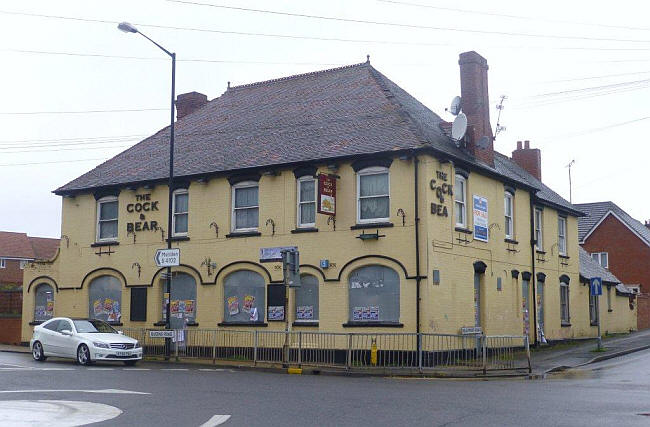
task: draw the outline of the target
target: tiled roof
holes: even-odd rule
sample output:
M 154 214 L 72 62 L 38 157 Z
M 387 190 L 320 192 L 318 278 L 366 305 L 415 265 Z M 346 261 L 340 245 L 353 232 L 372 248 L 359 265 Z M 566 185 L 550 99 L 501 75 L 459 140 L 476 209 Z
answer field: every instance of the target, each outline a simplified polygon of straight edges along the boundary
M 588 280 L 594 277 L 600 277 L 605 282 L 617 284 L 622 282 L 608 270 L 601 266 L 599 263 L 592 259 L 588 252 L 581 247 L 579 247 L 579 268 L 580 276 Z
M 650 228 L 646 227 L 643 223 L 633 218 L 614 203 L 610 201 L 592 203 L 576 204 L 579 209 L 585 212 L 587 216 L 580 218 L 578 226 L 579 240 L 582 242 L 598 222 L 599 223 L 608 212 L 613 212 L 647 244 L 650 245 Z
M 28 237 L 33 249 L 34 253 L 36 259 L 45 260 L 49 260 L 55 255 L 60 243 L 60 239 L 50 238 L 32 237 Z
M 35 258 L 34 251 L 32 246 L 26 233 L 8 232 L 0 231 L 0 257 L 24 258 L 31 259 Z
M 478 161 L 465 150 L 458 148 L 445 131 L 445 121 L 366 62 L 354 65 L 229 88 L 223 95 L 210 101 L 202 108 L 178 120 L 175 126 L 175 177 L 183 177 L 293 164 L 352 156 L 413 149 L 428 147 L 457 161 L 471 164 L 486 171 L 539 190 L 539 198 L 573 213 L 578 213 L 570 204 L 503 155 L 496 155 L 494 167 Z M 55 191 L 60 194 L 109 186 L 163 180 L 167 177 L 168 165 L 169 129 L 165 128 Z

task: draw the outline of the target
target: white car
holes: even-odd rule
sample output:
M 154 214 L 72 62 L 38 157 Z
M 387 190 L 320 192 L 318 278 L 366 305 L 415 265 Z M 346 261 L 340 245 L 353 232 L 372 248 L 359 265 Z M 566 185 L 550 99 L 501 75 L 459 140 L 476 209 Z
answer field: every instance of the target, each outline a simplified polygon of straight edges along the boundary
M 142 348 L 138 341 L 122 334 L 105 322 L 97 319 L 75 319 L 58 317 L 51 319 L 35 327 L 30 344 L 34 360 L 43 361 L 49 356 L 76 359 L 80 365 L 89 365 L 97 361 L 122 361 L 129 366 L 135 365 L 137 361 L 142 359 Z

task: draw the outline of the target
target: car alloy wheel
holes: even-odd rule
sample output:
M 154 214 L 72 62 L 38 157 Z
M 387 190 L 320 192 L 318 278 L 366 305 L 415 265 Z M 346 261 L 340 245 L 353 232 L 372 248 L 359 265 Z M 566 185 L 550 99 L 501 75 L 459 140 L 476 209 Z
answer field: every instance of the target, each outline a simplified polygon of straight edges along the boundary
M 78 347 L 77 354 L 77 362 L 81 365 L 91 365 L 90 354 L 88 347 L 84 344 L 83 344 Z
M 38 341 L 34 343 L 33 348 L 32 355 L 33 353 L 33 358 L 37 361 L 44 361 L 45 359 L 42 344 Z

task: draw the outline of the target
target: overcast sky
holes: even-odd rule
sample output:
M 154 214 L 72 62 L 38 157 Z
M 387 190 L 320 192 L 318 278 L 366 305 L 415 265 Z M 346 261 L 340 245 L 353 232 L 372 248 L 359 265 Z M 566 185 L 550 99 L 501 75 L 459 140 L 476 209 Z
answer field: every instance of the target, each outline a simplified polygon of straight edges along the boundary
M 61 200 L 50 192 L 168 124 L 169 118 L 170 62 L 167 56 L 137 34 L 125 34 L 116 29 L 117 22 L 128 21 L 177 55 L 177 94 L 198 90 L 212 99 L 223 94 L 229 81 L 236 85 L 365 61 L 369 53 L 372 65 L 448 121 L 454 118 L 444 110 L 459 92 L 458 53 L 474 49 L 488 60 L 493 128 L 496 123 L 496 105 L 501 95 L 507 95 L 500 123 L 508 128 L 495 140 L 495 149 L 509 156 L 517 141 L 526 139 L 542 151 L 543 181 L 569 199 L 568 168 L 572 159 L 573 199 L 575 203 L 612 200 L 638 220 L 650 219 L 647 191 L 650 123 L 650 24 L 646 21 L 650 7 L 641 2 L 565 1 L 534 2 L 465 0 L 461 1 L 404 0 L 254 1 L 211 0 L 183 1 L 147 0 L 61 0 L 0 2 L 0 33 L 2 102 L 0 106 L 0 230 L 25 232 L 35 236 L 60 236 Z

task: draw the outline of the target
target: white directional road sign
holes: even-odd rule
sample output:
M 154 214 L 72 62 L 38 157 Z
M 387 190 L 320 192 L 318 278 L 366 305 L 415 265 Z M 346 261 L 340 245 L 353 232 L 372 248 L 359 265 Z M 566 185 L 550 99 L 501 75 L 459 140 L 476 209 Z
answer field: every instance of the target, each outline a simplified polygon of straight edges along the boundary
M 180 266 L 180 248 L 175 248 L 173 249 L 157 249 L 154 259 L 158 267 L 165 267 Z
M 150 338 L 174 338 L 175 334 L 175 330 L 150 330 L 149 333 Z

